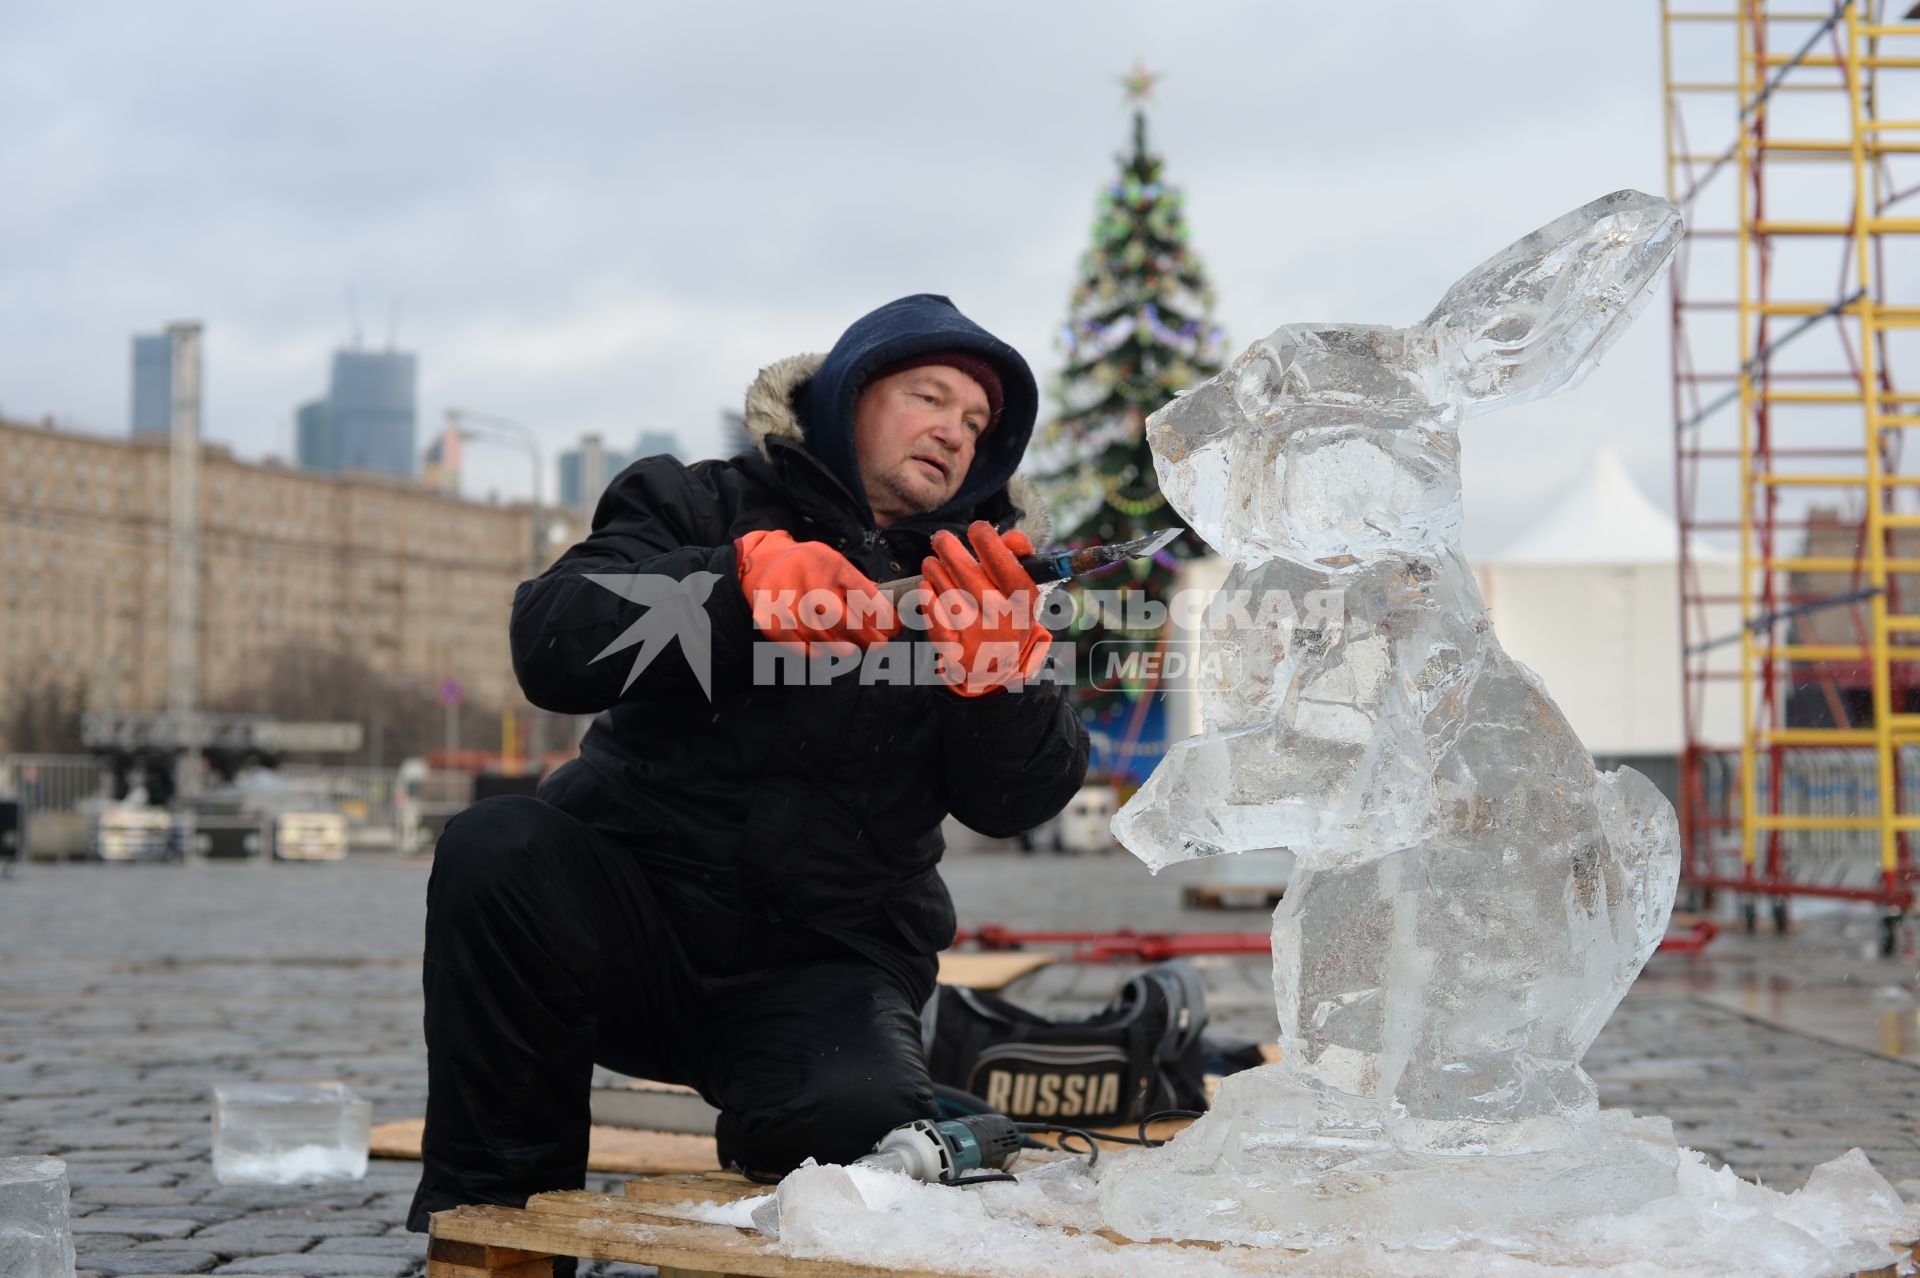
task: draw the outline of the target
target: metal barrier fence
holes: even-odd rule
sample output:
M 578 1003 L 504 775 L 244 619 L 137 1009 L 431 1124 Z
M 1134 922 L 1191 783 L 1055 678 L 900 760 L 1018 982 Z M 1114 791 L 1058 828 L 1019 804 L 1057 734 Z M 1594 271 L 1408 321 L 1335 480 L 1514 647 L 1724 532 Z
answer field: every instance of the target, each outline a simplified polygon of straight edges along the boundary
M 322 793 L 346 816 L 350 825 L 357 828 L 390 830 L 396 826 L 395 802 L 396 776 L 394 769 L 363 766 L 288 765 L 280 770 L 283 777 L 293 784 Z
M 16 754 L 0 756 L 0 795 L 18 800 L 29 817 L 40 812 L 68 812 L 76 810 L 85 799 L 110 795 L 111 773 L 91 755 L 34 755 Z
M 1877 754 L 1869 749 L 1787 750 L 1782 762 L 1780 813 L 1787 815 L 1824 816 L 1870 816 L 1878 810 Z M 1882 874 L 1877 830 L 1829 830 L 1781 831 L 1779 835 L 1785 875 L 1797 882 L 1827 886 L 1870 887 L 1879 882 Z M 1704 756 L 1702 766 L 1707 811 L 1730 819 L 1740 815 L 1739 756 L 1730 753 Z M 1920 747 L 1902 746 L 1899 752 L 1900 811 L 1920 813 Z M 1739 873 L 1740 835 L 1736 825 L 1718 827 L 1711 842 L 1717 872 Z M 1763 765 L 1758 782 L 1758 808 L 1763 812 L 1772 811 L 1773 777 Z
M 28 822 L 42 814 L 79 813 L 111 798 L 112 770 L 92 755 L 0 755 L 0 797 L 18 800 Z M 346 818 L 351 829 L 373 837 L 355 840 L 357 846 L 377 846 L 394 841 L 397 824 L 395 770 L 391 768 L 291 765 L 280 770 L 280 776 L 292 786 L 318 794 Z
M 12 755 L 0 755 L 0 793 L 19 799 L 29 811 L 73 811 L 88 798 L 106 798 L 110 795 L 111 771 L 91 755 Z M 390 768 L 290 765 L 281 769 L 279 774 L 291 784 L 323 794 L 340 806 L 354 824 L 391 825 L 394 818 L 395 770 Z

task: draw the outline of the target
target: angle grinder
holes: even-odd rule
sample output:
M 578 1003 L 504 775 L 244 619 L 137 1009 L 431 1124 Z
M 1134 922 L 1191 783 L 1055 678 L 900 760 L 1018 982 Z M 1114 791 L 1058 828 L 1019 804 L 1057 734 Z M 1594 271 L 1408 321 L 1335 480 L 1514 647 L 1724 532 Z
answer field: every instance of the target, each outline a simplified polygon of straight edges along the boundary
M 999 1174 L 1020 1147 L 1022 1138 L 1013 1120 L 999 1114 L 980 1114 L 941 1120 L 916 1120 L 888 1132 L 870 1153 L 856 1160 L 853 1166 L 865 1166 L 903 1174 L 921 1182 L 957 1185 L 973 1183 L 972 1172 L 989 1179 L 1012 1179 Z M 753 1226 L 770 1237 L 780 1236 L 782 1190 L 766 1197 L 750 1214 Z M 858 1196 L 858 1189 L 848 1180 L 844 1192 Z
M 941 1120 L 919 1119 L 891 1130 L 880 1141 L 872 1152 L 860 1158 L 855 1164 L 901 1173 L 926 1183 L 952 1184 L 979 1170 L 995 1171 L 1004 1168 L 1021 1146 L 1022 1137 L 1014 1121 L 1002 1114 L 977 1114 Z

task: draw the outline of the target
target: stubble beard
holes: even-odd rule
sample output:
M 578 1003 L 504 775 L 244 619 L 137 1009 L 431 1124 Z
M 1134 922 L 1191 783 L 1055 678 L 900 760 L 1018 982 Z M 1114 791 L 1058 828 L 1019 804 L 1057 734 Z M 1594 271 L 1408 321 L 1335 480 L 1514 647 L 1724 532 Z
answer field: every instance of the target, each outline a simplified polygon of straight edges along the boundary
M 945 496 L 928 497 L 917 494 L 904 483 L 897 472 L 890 472 L 880 476 L 880 487 L 885 494 L 894 499 L 895 503 L 913 515 L 931 514 L 946 504 L 949 498 Z M 916 463 L 908 462 L 902 465 L 912 465 Z

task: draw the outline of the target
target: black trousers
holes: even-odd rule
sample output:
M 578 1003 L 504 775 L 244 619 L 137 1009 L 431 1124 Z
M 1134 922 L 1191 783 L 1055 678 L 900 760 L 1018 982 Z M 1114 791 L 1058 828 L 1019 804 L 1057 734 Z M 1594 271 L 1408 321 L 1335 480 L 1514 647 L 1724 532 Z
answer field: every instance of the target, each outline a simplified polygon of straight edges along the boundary
M 591 1066 L 694 1087 L 722 1112 L 716 1130 L 722 1163 L 765 1174 L 785 1173 L 810 1156 L 824 1162 L 851 1162 L 896 1125 L 936 1114 L 920 1040 L 920 1009 L 933 986 L 922 989 L 833 942 L 800 929 L 780 930 L 721 907 L 693 885 L 648 872 L 634 853 L 549 803 L 529 797 L 498 797 L 475 804 L 453 819 L 438 843 L 429 885 L 423 976 L 429 1085 L 422 1177 L 407 1219 L 411 1229 L 425 1231 L 430 1213 L 466 1203 L 520 1205 L 533 1193 L 582 1187 L 586 1170 Z

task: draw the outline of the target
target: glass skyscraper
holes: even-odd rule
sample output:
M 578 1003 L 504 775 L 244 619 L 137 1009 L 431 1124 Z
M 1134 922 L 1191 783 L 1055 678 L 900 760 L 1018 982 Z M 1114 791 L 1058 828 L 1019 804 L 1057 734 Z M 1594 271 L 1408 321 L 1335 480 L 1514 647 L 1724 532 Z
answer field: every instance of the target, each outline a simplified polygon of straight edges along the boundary
M 318 470 L 333 470 L 337 468 L 335 459 L 337 454 L 331 429 L 329 405 L 326 399 L 317 399 L 299 407 L 296 412 L 296 439 L 295 456 L 300 467 Z
M 559 501 L 561 506 L 591 512 L 609 483 L 636 460 L 657 455 L 682 455 L 678 435 L 669 431 L 648 430 L 640 432 L 632 451 L 609 448 L 598 434 L 583 435 L 578 448 L 562 451 L 558 456 Z
M 606 447 L 600 435 L 590 434 L 582 437 L 579 448 L 563 451 L 558 457 L 559 502 L 562 507 L 590 512 L 597 504 L 609 481 L 635 459 L 619 450 Z
M 316 433 L 326 436 L 332 451 L 332 469 L 356 469 L 406 476 L 417 474 L 415 387 L 417 358 L 411 353 L 346 350 L 334 353 L 324 428 Z
M 677 434 L 671 431 L 645 430 L 640 433 L 628 461 L 650 456 L 665 455 L 681 456 L 681 447 Z M 623 467 L 610 468 L 609 478 L 618 473 Z
M 135 335 L 132 340 L 132 379 L 130 429 L 133 434 L 152 432 L 169 433 L 171 424 L 173 342 L 165 332 L 157 335 Z

